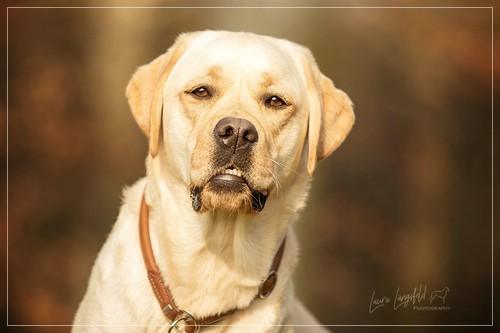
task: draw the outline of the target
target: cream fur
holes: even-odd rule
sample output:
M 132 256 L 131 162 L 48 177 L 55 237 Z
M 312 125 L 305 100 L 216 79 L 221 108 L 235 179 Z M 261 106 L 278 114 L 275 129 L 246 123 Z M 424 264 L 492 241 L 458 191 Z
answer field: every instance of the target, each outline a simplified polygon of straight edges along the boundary
M 150 154 L 146 164 L 147 176 L 125 191 L 119 216 L 94 265 L 87 290 L 75 318 L 73 332 L 167 332 L 168 321 L 160 310 L 147 278 L 138 238 L 138 217 L 141 197 L 144 191 L 150 210 L 150 233 L 157 262 L 178 306 L 201 317 L 239 307 L 243 309 L 215 326 L 202 328 L 202 332 L 325 332 L 321 326 L 291 326 L 296 325 L 320 325 L 294 296 L 291 277 L 297 262 L 298 248 L 293 225 L 305 203 L 312 173 L 317 162 L 328 155 L 342 142 L 352 126 L 354 117 L 349 99 L 320 73 L 308 50 L 291 42 L 252 34 L 207 31 L 182 35 L 166 54 L 139 69 L 127 88 L 127 94 L 134 116 L 150 142 Z M 252 122 L 259 132 L 259 139 L 247 178 L 248 184 L 254 189 L 270 191 L 264 211 L 250 212 L 229 196 L 219 197 L 217 193 L 204 193 L 213 202 L 198 213 L 191 208 L 190 187 L 204 185 L 215 172 L 210 167 L 214 152 L 213 127 L 218 120 L 228 116 L 245 118 Z M 252 301 L 262 280 L 267 274 L 275 253 L 286 234 L 287 241 L 276 288 L 268 299 Z M 284 109 L 269 110 L 262 101 L 265 92 L 283 93 L 292 105 Z M 194 99 L 185 90 L 204 84 L 216 87 L 217 95 L 205 102 Z M 160 135 L 153 133 L 162 127 Z

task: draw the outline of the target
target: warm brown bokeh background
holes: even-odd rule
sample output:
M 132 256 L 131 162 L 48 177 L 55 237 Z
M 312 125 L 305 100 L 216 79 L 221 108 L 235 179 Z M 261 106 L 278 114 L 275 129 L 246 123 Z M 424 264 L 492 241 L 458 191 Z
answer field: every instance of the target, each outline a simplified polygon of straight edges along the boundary
M 8 65 L 8 324 L 69 324 L 85 289 L 92 263 L 118 212 L 121 189 L 143 176 L 147 146 L 128 109 L 124 89 L 135 68 L 162 54 L 180 32 L 207 29 L 243 30 L 285 38 L 310 47 L 322 71 L 353 98 L 357 117 L 355 128 L 342 147 L 318 168 L 310 203 L 298 225 L 303 254 L 296 276 L 298 294 L 323 323 L 340 325 L 369 324 L 491 324 L 492 309 L 492 9 L 379 9 L 374 8 L 340 9 L 175 9 L 9 8 L 8 17 Z M 431 291 L 449 287 L 446 303 L 450 311 L 415 311 L 412 305 L 394 310 L 390 306 L 368 313 L 372 292 L 392 298 L 397 289 L 410 294 L 419 285 L 427 285 L 427 299 Z M 374 328 L 337 327 L 335 332 L 370 331 Z M 31 327 L 31 332 L 55 332 L 54 327 Z M 421 331 L 434 332 L 445 330 L 439 327 L 426 327 Z M 383 332 L 400 332 L 401 327 L 385 327 Z M 155 2 L 159 5 L 176 5 L 180 2 Z M 349 5 L 371 5 L 366 2 L 353 2 Z M 25 3 L 10 1 L 11 7 Z M 2 116 L 2 128 L 7 128 L 5 120 Z M 295 5 L 310 5 L 296 0 Z M 18 326 L 14 331 L 29 331 Z M 106 0 L 92 5 L 106 5 Z

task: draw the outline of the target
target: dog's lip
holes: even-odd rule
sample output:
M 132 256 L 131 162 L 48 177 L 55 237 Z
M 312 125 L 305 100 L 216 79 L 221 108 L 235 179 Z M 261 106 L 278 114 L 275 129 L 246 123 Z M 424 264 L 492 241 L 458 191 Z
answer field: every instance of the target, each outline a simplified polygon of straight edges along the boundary
M 247 180 L 244 173 L 234 166 L 230 166 L 225 168 L 220 172 L 211 177 L 207 184 L 217 184 L 217 186 L 221 186 L 228 189 L 232 189 L 237 191 L 241 191 L 242 186 L 248 188 L 251 192 L 252 209 L 257 212 L 259 212 L 263 210 L 267 200 L 268 194 L 268 190 L 261 190 L 253 189 Z M 192 204 L 195 211 L 200 211 L 201 208 L 200 189 L 196 188 L 191 191 Z
M 247 185 L 251 190 L 253 192 L 258 192 L 265 196 L 269 195 L 267 190 L 256 190 L 251 187 L 247 180 L 246 176 L 237 168 L 233 166 L 228 166 L 230 167 L 225 168 L 222 172 L 218 173 L 211 178 L 210 178 L 209 182 L 214 181 L 212 180 L 218 181 L 238 183 Z

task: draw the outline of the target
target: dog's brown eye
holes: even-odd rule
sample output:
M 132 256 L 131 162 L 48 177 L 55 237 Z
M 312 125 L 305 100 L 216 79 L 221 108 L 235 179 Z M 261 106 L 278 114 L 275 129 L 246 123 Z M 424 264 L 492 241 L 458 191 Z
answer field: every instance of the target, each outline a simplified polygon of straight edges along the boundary
M 196 97 L 205 98 L 209 97 L 211 96 L 210 92 L 207 88 L 203 87 L 199 87 L 191 92 L 191 94 L 195 95 Z
M 287 105 L 285 101 L 284 101 L 280 98 L 276 96 L 273 96 L 266 100 L 266 104 L 271 107 L 273 108 L 277 108 L 282 107 Z

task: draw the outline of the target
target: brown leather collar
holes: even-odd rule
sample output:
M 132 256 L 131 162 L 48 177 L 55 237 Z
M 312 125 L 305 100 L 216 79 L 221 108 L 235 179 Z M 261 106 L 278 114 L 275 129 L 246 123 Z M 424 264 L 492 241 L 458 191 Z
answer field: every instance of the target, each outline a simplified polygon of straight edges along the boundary
M 235 313 L 239 309 L 235 308 L 215 315 L 199 318 L 194 315 L 190 311 L 179 309 L 175 303 L 169 288 L 165 284 L 155 260 L 150 240 L 149 225 L 149 209 L 146 203 L 144 193 L 142 199 L 139 218 L 139 234 L 142 253 L 148 276 L 150 282 L 154 293 L 164 314 L 171 321 L 169 332 L 173 331 L 173 327 L 179 332 L 194 333 L 199 331 L 201 327 L 214 324 Z M 254 299 L 263 299 L 269 296 L 275 287 L 277 280 L 277 272 L 279 268 L 283 254 L 286 238 L 282 242 L 272 262 L 268 275 L 262 282 Z

